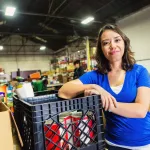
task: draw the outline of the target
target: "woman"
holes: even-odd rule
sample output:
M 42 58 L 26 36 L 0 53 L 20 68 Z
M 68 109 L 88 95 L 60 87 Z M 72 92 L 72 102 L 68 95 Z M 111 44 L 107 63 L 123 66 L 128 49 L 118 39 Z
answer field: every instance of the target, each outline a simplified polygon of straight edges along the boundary
M 103 106 L 105 110 L 106 123 L 106 127 L 105 138 L 108 145 L 108 150 L 123 150 L 127 149 L 138 150 L 150 150 L 150 112 L 148 112 L 149 107 L 150 103 L 150 79 L 147 71 L 142 65 L 135 64 L 135 60 L 133 57 L 133 53 L 130 49 L 130 40 L 126 36 L 117 26 L 113 25 L 106 25 L 99 31 L 98 42 L 97 47 L 96 58 L 98 65 L 98 70 L 89 72 L 85 74 L 78 79 L 69 82 L 65 84 L 59 91 L 59 96 L 66 98 L 70 98 L 74 97 L 83 92 L 85 92 L 85 95 L 100 94 Z

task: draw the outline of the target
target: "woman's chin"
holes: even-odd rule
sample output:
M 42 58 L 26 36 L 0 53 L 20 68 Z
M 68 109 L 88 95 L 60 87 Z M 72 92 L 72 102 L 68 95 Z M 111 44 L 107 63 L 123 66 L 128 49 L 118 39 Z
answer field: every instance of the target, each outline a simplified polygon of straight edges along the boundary
M 122 62 L 122 58 L 113 58 L 109 61 L 112 63 L 118 62 Z

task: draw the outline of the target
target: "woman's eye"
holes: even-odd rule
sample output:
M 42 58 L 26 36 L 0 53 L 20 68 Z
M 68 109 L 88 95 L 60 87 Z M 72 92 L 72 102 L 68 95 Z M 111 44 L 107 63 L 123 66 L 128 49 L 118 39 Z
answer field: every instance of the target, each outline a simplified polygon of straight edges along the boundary
M 121 40 L 120 39 L 116 39 L 115 42 L 120 42 Z
M 109 42 L 103 42 L 103 46 L 107 45 Z

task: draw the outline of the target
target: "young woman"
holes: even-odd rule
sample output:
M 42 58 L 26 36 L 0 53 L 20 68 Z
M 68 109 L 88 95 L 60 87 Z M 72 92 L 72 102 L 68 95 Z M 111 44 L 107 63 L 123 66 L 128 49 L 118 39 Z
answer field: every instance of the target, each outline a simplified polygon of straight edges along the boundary
M 98 70 L 86 73 L 78 79 L 69 82 L 63 85 L 63 86 L 59 91 L 59 96 L 68 99 L 74 97 L 83 92 L 85 92 L 85 95 L 100 94 L 103 106 L 105 110 L 106 124 L 105 140 L 108 145 L 108 150 L 123 150 L 127 149 L 138 150 L 150 150 L 150 112 L 148 112 L 149 107 L 150 103 L 150 79 L 147 69 L 140 65 L 135 64 L 135 60 L 133 56 L 133 53 L 130 48 L 130 41 L 127 37 L 117 26 L 113 25 L 105 25 L 99 32 L 97 48 L 96 58 L 98 65 Z

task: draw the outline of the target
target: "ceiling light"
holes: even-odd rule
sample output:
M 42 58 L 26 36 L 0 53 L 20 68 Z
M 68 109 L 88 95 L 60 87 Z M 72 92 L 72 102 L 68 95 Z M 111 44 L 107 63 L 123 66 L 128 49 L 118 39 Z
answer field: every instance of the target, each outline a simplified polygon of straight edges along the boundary
M 77 52 L 80 53 L 80 51 Z
M 47 43 L 47 41 L 43 39 L 42 38 L 37 36 L 32 36 L 35 38 L 40 41 L 45 42 L 43 43 Z
M 0 46 L 0 50 L 3 50 L 3 46 Z
M 87 24 L 95 19 L 93 18 L 95 17 L 89 17 L 87 18 L 80 23 L 84 24 Z
M 41 50 L 45 50 L 47 48 L 45 46 L 41 46 L 40 49 Z
M 6 7 L 5 14 L 7 16 L 13 16 L 15 12 L 16 8 L 14 7 Z

